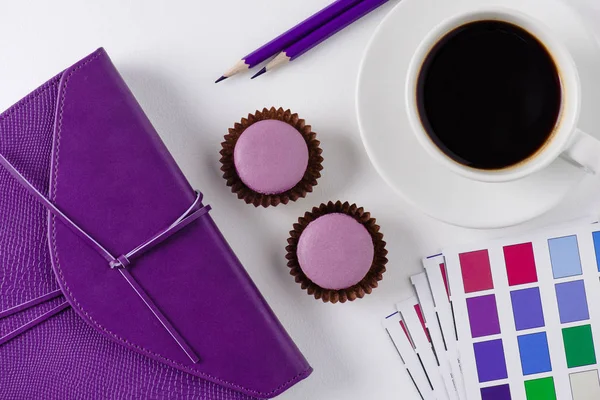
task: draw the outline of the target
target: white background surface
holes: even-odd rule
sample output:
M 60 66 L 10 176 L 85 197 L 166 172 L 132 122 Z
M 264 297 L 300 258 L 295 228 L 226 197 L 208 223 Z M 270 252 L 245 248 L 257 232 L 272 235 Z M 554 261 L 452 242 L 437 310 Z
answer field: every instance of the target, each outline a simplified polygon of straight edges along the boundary
M 391 2 L 285 68 L 250 82 L 249 75 L 229 79 L 216 86 L 213 82 L 239 58 L 329 3 L 329 0 L 280 1 L 276 0 L 164 1 L 6 1 L 0 12 L 0 110 L 8 107 L 42 83 L 98 47 L 104 46 L 192 184 L 204 192 L 206 201 L 213 206 L 212 215 L 273 309 L 314 368 L 314 375 L 279 397 L 283 399 L 414 399 L 418 398 L 380 324 L 381 318 L 393 310 L 393 304 L 413 294 L 407 276 L 421 271 L 420 258 L 445 246 L 514 232 L 588 215 L 600 201 L 599 178 L 590 178 L 556 210 L 528 224 L 500 231 L 478 231 L 449 226 L 425 216 L 401 201 L 378 177 L 362 147 L 355 115 L 355 84 L 362 53 L 378 22 L 397 2 Z M 306 295 L 289 275 L 284 258 L 286 239 L 293 222 L 305 211 L 322 202 L 339 199 L 354 202 L 370 211 L 380 224 L 390 251 L 388 269 L 378 289 L 362 300 L 342 305 L 323 304 Z M 249 112 L 272 105 L 290 108 L 308 121 L 322 142 L 325 170 L 314 193 L 296 203 L 269 209 L 254 209 L 232 195 L 221 177 L 218 150 L 226 130 Z M 600 7 L 589 0 L 570 0 L 591 24 L 600 18 Z

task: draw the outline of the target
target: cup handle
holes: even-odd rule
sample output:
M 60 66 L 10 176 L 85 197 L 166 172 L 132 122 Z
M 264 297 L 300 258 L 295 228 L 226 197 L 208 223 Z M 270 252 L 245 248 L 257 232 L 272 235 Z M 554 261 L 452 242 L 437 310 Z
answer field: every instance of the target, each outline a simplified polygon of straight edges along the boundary
M 586 133 L 579 129 L 577 129 L 574 133 L 572 138 L 566 150 L 562 153 L 562 157 L 575 164 L 587 172 L 593 174 L 600 174 L 600 140 Z

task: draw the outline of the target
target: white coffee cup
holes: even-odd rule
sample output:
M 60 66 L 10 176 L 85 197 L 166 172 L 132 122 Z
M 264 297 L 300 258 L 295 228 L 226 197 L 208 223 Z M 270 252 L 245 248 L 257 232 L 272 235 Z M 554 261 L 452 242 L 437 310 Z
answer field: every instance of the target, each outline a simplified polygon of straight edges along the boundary
M 458 15 L 446 20 L 431 31 L 420 44 L 411 61 L 407 78 L 405 100 L 410 123 L 419 142 L 434 159 L 454 172 L 470 179 L 487 182 L 505 182 L 519 179 L 545 168 L 559 157 L 563 157 L 591 173 L 600 172 L 600 141 L 577 128 L 581 106 L 581 85 L 576 65 L 570 53 L 560 40 L 546 27 L 540 22 L 529 16 L 513 10 L 501 8 L 485 8 Z M 502 169 L 490 170 L 477 169 L 460 163 L 447 156 L 431 139 L 422 124 L 417 103 L 417 87 L 419 75 L 425 59 L 436 44 L 447 34 L 459 27 L 472 22 L 490 20 L 506 22 L 520 27 L 531 34 L 545 46 L 556 65 L 560 80 L 562 92 L 560 111 L 556 125 L 543 146 L 532 156 L 516 164 Z

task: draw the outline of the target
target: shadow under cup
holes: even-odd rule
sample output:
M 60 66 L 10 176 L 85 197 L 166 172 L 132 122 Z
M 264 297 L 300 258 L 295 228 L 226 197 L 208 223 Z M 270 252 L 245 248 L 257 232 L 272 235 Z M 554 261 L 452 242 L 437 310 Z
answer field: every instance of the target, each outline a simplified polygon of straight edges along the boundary
M 523 28 L 512 23 L 491 19 L 471 22 L 458 26 L 438 40 L 428 52 L 420 68 L 416 84 L 416 102 L 419 119 L 427 135 L 439 150 L 452 160 L 464 166 L 485 171 L 504 170 L 517 166 L 533 158 L 545 148 L 556 131 L 560 120 L 563 98 L 561 79 L 556 63 L 545 45 L 532 34 Z

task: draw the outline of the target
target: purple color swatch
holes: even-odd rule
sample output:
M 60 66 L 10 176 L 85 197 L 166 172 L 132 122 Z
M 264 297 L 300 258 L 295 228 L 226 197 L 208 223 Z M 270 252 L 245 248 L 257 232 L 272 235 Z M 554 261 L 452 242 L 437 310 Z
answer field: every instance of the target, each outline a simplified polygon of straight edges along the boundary
M 566 323 L 585 320 L 589 319 L 589 314 L 585 289 L 584 282 L 583 280 L 556 284 L 556 292 L 561 323 Z
M 476 343 L 474 343 L 474 351 L 476 362 L 479 381 L 480 383 L 504 379 L 508 378 L 504 353 L 503 344 L 501 339 Z
M 510 388 L 508 384 L 502 385 L 483 388 L 481 390 L 481 400 L 511 400 Z
M 543 327 L 545 324 L 539 288 L 535 287 L 533 288 L 519 290 L 511 292 L 511 297 L 513 313 L 516 329 L 518 331 L 535 328 Z
M 467 305 L 470 324 L 472 337 L 474 338 L 498 334 L 501 332 L 499 322 L 495 295 L 487 295 L 485 296 L 475 297 L 467 299 Z

